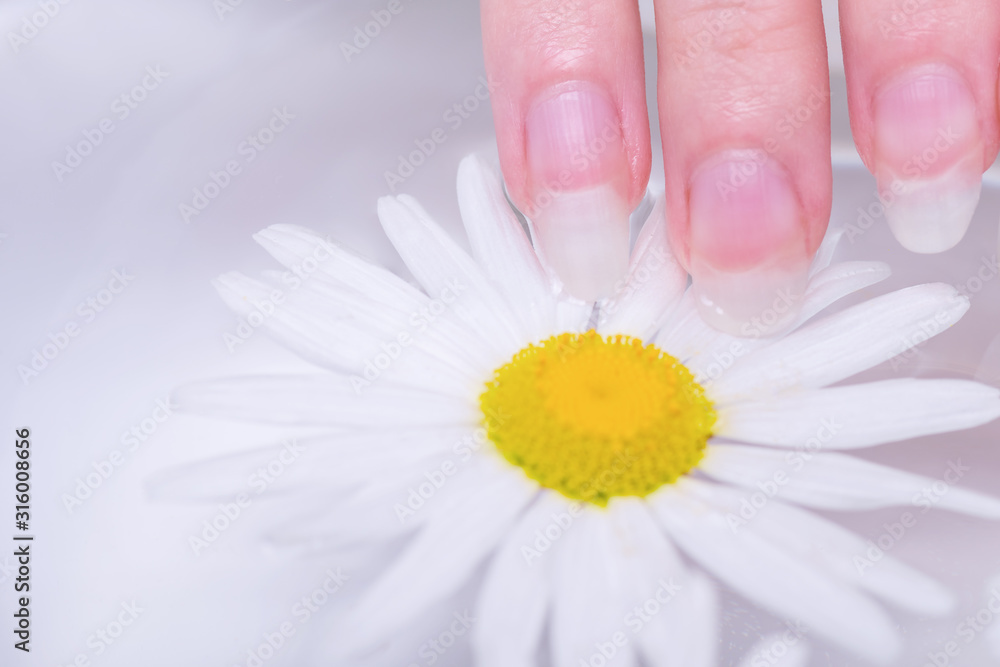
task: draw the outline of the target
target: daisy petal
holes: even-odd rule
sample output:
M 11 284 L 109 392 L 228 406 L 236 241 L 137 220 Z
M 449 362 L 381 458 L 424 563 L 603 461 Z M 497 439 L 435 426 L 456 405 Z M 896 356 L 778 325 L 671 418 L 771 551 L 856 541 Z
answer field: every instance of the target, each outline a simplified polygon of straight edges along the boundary
M 628 603 L 632 610 L 623 617 L 624 625 L 636 638 L 639 649 L 648 663 L 661 667 L 714 667 L 719 620 L 714 587 L 705 577 L 687 572 L 677 553 L 651 515 L 645 501 L 633 498 L 617 498 L 609 507 L 611 520 L 615 527 L 620 565 L 632 578 L 632 596 Z
M 434 356 L 421 349 L 421 340 L 411 337 L 415 344 L 405 348 L 391 339 L 384 343 L 368 328 L 360 328 L 348 319 L 330 316 L 327 308 L 311 308 L 303 300 L 308 294 L 300 293 L 288 298 L 266 284 L 233 272 L 218 277 L 214 283 L 223 300 L 236 312 L 245 316 L 248 323 L 254 323 L 302 358 L 330 370 L 352 372 L 363 380 L 365 372 L 376 377 L 391 377 L 398 382 L 420 386 L 432 385 L 464 396 L 477 375 L 473 368 L 461 364 L 454 355 Z M 431 379 L 426 372 L 427 363 L 432 363 L 440 370 Z M 386 357 L 386 365 L 370 369 L 379 360 L 380 355 Z M 391 357 L 385 350 L 386 344 L 398 347 Z
M 622 333 L 645 340 L 661 326 L 662 320 L 681 299 L 687 285 L 687 274 L 674 257 L 669 247 L 664 216 L 665 206 L 663 196 L 658 196 L 637 240 L 624 285 L 610 301 L 602 307 L 598 324 L 598 332 L 609 334 Z
M 295 547 L 310 546 L 317 549 L 341 551 L 353 547 L 383 548 L 386 542 L 400 538 L 424 525 L 427 516 L 421 513 L 402 522 L 393 510 L 392 503 L 405 499 L 407 483 L 415 479 L 409 472 L 404 479 L 398 474 L 384 475 L 384 481 L 393 483 L 396 489 L 383 488 L 380 496 L 375 497 L 368 493 L 361 499 L 364 490 L 351 495 L 335 495 L 331 489 L 299 495 L 299 503 L 282 506 L 288 509 L 276 514 L 276 519 L 263 535 L 269 543 L 279 547 Z M 310 511 L 300 511 L 304 504 L 309 503 Z M 338 507 L 336 512 L 329 511 L 331 506 Z M 428 463 L 428 469 L 434 464 Z
M 796 330 L 807 321 L 840 299 L 886 279 L 892 274 L 888 264 L 881 262 L 850 261 L 836 264 L 816 273 L 811 277 L 804 296 L 801 310 L 790 330 Z
M 911 612 L 933 616 L 945 616 L 953 610 L 955 603 L 953 594 L 938 582 L 888 555 L 883 555 L 875 568 L 864 556 L 870 547 L 863 538 L 809 511 L 771 499 L 762 506 L 754 505 L 750 498 L 753 494 L 742 495 L 738 490 L 713 486 L 713 491 L 729 511 L 727 518 L 734 530 L 742 530 L 747 526 L 790 553 L 804 560 L 821 566 L 848 584 L 860 587 L 897 606 Z
M 821 509 L 856 510 L 913 505 L 925 511 L 932 506 L 985 519 L 1000 519 L 1000 500 L 954 486 L 970 468 L 957 459 L 950 461 L 942 474 L 948 482 L 910 473 L 843 454 L 803 451 L 785 452 L 756 447 L 713 444 L 698 468 L 719 480 L 750 489 L 759 490 L 758 483 L 775 479 L 775 475 L 786 481 L 780 486 L 780 497 L 790 501 Z
M 908 288 L 875 298 L 813 323 L 740 359 L 712 385 L 713 400 L 724 401 L 755 397 L 763 393 L 776 393 L 794 387 L 814 388 L 832 384 L 876 365 L 943 331 L 959 320 L 969 307 L 969 300 L 950 285 L 928 284 Z
M 388 270 L 374 265 L 344 250 L 310 230 L 292 225 L 272 225 L 252 237 L 275 258 L 304 282 L 314 277 L 351 288 L 375 303 L 383 304 L 405 312 L 412 312 L 426 300 L 426 296 L 417 289 Z M 310 259 L 315 260 L 316 267 L 309 263 Z
M 504 298 L 500 295 L 480 268 L 430 217 L 414 199 L 404 195 L 396 197 L 384 197 L 379 200 L 378 211 L 384 230 L 409 269 L 431 297 L 439 299 L 488 345 L 505 359 L 519 349 L 526 338 Z
M 887 663 L 899 652 L 899 640 L 887 615 L 866 597 L 804 561 L 792 556 L 752 530 L 732 531 L 723 512 L 706 500 L 713 499 L 715 487 L 686 478 L 649 498 L 660 520 L 669 533 L 689 556 L 707 570 L 752 601 L 784 618 L 802 622 L 813 631 L 866 659 L 881 664 Z
M 526 479 L 522 473 L 488 457 L 480 457 L 481 464 L 450 480 L 440 493 L 446 494 L 435 516 L 426 521 L 424 528 L 403 550 L 402 554 L 368 590 L 353 613 L 343 636 L 345 654 L 368 647 L 386 639 L 429 606 L 455 592 L 469 577 L 502 538 L 517 516 L 536 494 L 537 486 Z
M 634 664 L 635 656 L 632 644 L 620 638 L 625 638 L 623 620 L 628 607 L 624 599 L 627 593 L 628 577 L 616 567 L 612 547 L 616 538 L 606 517 L 588 506 L 559 539 L 553 561 L 549 564 L 554 596 L 551 624 L 551 639 L 554 667 L 578 667 L 580 663 L 589 664 L 595 656 L 604 657 L 606 667 L 628 667 Z
M 716 435 L 746 442 L 781 447 L 800 447 L 809 441 L 819 439 L 825 449 L 853 449 L 975 427 L 1000 417 L 1000 390 L 971 381 L 951 379 L 918 379 L 906 378 L 839 387 L 799 391 L 720 407 Z
M 434 304 L 424 293 L 419 293 L 411 310 L 402 310 L 374 300 L 369 296 L 349 287 L 328 281 L 310 280 L 288 289 L 286 307 L 304 309 L 312 314 L 320 314 L 350 324 L 371 336 L 386 341 L 398 339 L 400 333 L 407 333 L 413 338 L 412 345 L 430 352 L 443 363 L 455 365 L 471 360 L 474 368 L 481 368 L 483 359 L 493 362 L 489 355 L 482 352 L 479 340 L 462 325 L 451 320 L 446 311 L 439 315 L 440 304 Z M 262 274 L 278 289 L 285 289 L 282 272 L 266 271 Z
M 657 338 L 658 344 L 685 363 L 704 386 L 722 375 L 739 359 L 775 340 L 755 335 L 760 329 L 749 323 L 746 330 L 747 337 L 737 337 L 718 331 L 704 322 L 699 316 L 691 292 L 682 300 L 682 304 L 670 318 L 671 324 Z M 834 265 L 813 275 L 804 294 L 800 312 L 789 328 L 790 333 L 838 300 L 887 277 L 889 273 L 888 266 L 877 262 L 847 262 Z
M 706 576 L 697 571 L 689 575 L 685 589 L 679 596 L 677 605 L 669 611 L 666 620 L 669 625 L 678 629 L 684 635 L 678 642 L 678 667 L 712 667 L 716 665 L 719 642 L 719 595 L 716 584 Z
M 352 426 L 370 426 L 377 423 L 380 427 L 431 425 L 475 425 L 482 419 L 472 397 L 472 402 L 421 390 L 396 386 L 381 381 L 358 391 L 348 376 L 324 374 L 320 375 L 253 376 L 223 379 L 190 384 L 176 389 L 173 396 L 185 411 L 219 417 L 252 421 L 301 425 Z
M 532 246 L 504 194 L 500 175 L 481 158 L 473 155 L 465 158 L 460 165 L 458 175 L 458 193 L 459 205 L 474 257 L 506 297 L 509 304 L 516 309 L 529 340 L 540 340 L 554 333 L 555 298 L 552 286 L 540 264 Z
M 544 530 L 553 520 L 551 516 L 566 513 L 567 503 L 557 493 L 543 492 L 537 502 L 528 510 L 508 536 L 491 563 L 480 592 L 475 614 L 477 623 L 471 632 L 477 667 L 507 667 L 514 665 L 529 667 L 535 664 L 549 603 L 550 592 L 544 565 L 525 553 L 525 547 L 534 544 L 537 530 Z
M 450 451 L 452 444 L 471 437 L 470 431 L 457 429 L 425 431 L 401 431 L 394 433 L 388 430 L 299 439 L 289 439 L 280 444 L 197 462 L 172 469 L 153 478 L 149 485 L 152 496 L 158 500 L 214 501 L 229 500 L 241 493 L 266 491 L 270 495 L 309 489 L 341 489 L 361 484 L 386 471 L 413 466 Z M 349 466 L 342 465 L 344 461 L 351 461 Z

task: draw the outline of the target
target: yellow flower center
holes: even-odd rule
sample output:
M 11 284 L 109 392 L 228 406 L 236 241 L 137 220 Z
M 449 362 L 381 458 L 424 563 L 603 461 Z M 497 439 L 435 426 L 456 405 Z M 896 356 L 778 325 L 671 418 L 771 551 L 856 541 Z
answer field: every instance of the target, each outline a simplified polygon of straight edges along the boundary
M 562 334 L 525 347 L 496 372 L 480 399 L 488 437 L 509 462 L 522 468 L 531 479 L 570 498 L 605 506 L 613 496 L 645 496 L 691 470 L 701 459 L 716 418 L 715 410 L 686 366 L 654 345 L 622 335 L 603 337 L 593 331 L 582 334 Z

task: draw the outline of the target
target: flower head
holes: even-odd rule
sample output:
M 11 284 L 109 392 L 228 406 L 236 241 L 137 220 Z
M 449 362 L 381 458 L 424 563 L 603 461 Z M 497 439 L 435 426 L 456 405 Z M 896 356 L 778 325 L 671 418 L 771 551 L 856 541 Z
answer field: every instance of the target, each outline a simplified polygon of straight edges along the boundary
M 286 528 L 338 550 L 350 546 L 372 554 L 399 549 L 336 631 L 336 650 L 346 657 L 376 648 L 477 578 L 473 643 L 478 665 L 531 665 L 545 642 L 557 667 L 590 664 L 595 651 L 616 636 L 613 664 L 712 665 L 716 643 L 718 581 L 808 633 L 877 663 L 890 661 L 900 642 L 882 602 L 918 614 L 948 614 L 954 602 L 948 589 L 889 555 L 867 563 L 865 540 L 805 508 L 855 510 L 904 505 L 932 480 L 840 453 L 847 450 L 976 426 L 1000 416 L 998 390 L 968 381 L 902 379 L 851 385 L 836 384 L 903 351 L 934 321 L 933 335 L 960 319 L 969 302 L 946 285 L 922 285 L 881 296 L 817 320 L 815 316 L 837 300 L 888 276 L 886 266 L 872 262 L 830 263 L 837 236 L 831 233 L 818 254 L 798 317 L 780 337 L 759 335 L 789 305 L 781 299 L 739 338 L 718 332 L 701 322 L 687 289 L 687 278 L 668 248 L 661 204 L 656 205 L 637 242 L 627 279 L 614 298 L 596 305 L 563 298 L 506 201 L 496 172 L 474 157 L 459 169 L 459 198 L 473 256 L 466 253 L 408 196 L 381 200 L 379 218 L 420 288 L 300 228 L 275 225 L 255 237 L 275 258 L 302 278 L 259 325 L 323 372 L 298 376 L 248 377 L 190 385 L 177 393 L 183 407 L 215 415 L 331 428 L 304 448 L 307 463 L 279 481 L 289 490 L 332 498 L 327 506 L 301 508 Z M 256 312 L 275 286 L 230 273 L 217 282 L 224 299 L 241 314 Z M 936 506 L 985 518 L 1000 519 L 1000 501 L 954 487 Z

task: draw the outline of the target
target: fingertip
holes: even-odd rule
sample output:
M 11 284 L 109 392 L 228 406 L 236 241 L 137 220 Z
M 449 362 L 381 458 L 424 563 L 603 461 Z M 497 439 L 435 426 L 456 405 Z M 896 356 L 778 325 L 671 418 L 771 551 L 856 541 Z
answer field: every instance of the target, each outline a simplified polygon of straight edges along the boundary
M 795 317 L 805 288 L 813 252 L 803 208 L 791 175 L 764 151 L 729 150 L 710 158 L 693 174 L 689 192 L 690 225 L 688 232 L 689 261 L 697 306 L 703 318 L 718 329 L 737 335 L 766 335 L 780 330 Z
M 649 175 L 651 156 L 643 64 L 642 37 L 637 5 L 631 0 L 611 0 L 600 3 L 565 3 L 554 0 L 533 1 L 483 0 L 484 47 L 488 72 L 498 81 L 498 94 L 492 100 L 501 166 L 511 200 L 530 220 L 539 254 L 561 281 L 567 294 L 590 302 L 609 296 L 627 269 L 629 246 L 629 213 L 641 200 Z

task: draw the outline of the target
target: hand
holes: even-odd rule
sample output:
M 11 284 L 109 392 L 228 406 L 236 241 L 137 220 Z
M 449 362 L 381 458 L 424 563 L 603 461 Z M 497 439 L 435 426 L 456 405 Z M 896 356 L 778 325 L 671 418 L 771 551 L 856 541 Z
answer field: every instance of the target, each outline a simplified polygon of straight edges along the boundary
M 778 291 L 802 292 L 807 268 L 824 234 L 831 209 L 830 129 L 827 55 L 820 0 L 748 0 L 733 2 L 655 0 L 659 121 L 663 145 L 667 215 L 672 246 L 692 276 L 702 314 L 719 328 L 732 330 L 771 304 Z M 627 268 L 628 215 L 640 201 L 649 178 L 651 157 L 640 22 L 636 0 L 481 0 L 486 69 L 495 86 L 493 105 L 501 164 L 511 199 L 533 222 L 539 249 L 571 294 L 588 300 L 608 296 Z M 946 251 L 962 238 L 978 199 L 982 173 L 998 154 L 997 78 L 1000 59 L 1000 4 L 995 0 L 841 0 L 840 11 L 852 130 L 862 159 L 876 176 L 889 225 L 904 248 L 923 253 Z

